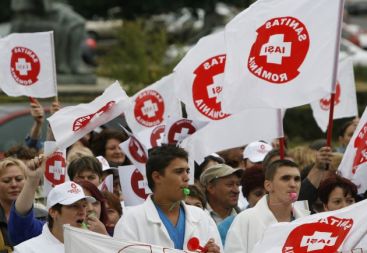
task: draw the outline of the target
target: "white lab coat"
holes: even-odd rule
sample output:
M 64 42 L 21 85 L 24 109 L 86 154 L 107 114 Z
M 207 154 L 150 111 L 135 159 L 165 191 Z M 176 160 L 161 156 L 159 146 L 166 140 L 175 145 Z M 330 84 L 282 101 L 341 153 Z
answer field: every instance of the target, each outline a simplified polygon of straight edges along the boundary
M 43 227 L 42 233 L 38 236 L 28 240 L 14 247 L 14 249 L 13 253 L 64 253 L 64 244 L 57 239 L 50 231 L 48 227 L 48 226 L 47 222 Z
M 158 212 L 150 196 L 149 196 L 143 204 L 130 208 L 120 219 L 116 225 L 114 232 L 114 238 L 126 241 L 140 242 L 157 245 L 164 247 L 174 248 L 174 243 L 170 238 L 168 232 L 159 216 Z M 186 217 L 185 224 L 184 250 L 187 250 L 187 245 L 189 238 L 196 237 L 199 239 L 201 246 L 204 246 L 210 238 L 214 238 L 217 245 L 221 248 L 221 252 L 223 252 L 219 233 L 216 225 L 210 216 L 198 207 L 187 205 L 183 202 L 181 202 L 184 208 Z
M 225 243 L 225 253 L 251 253 L 256 243 L 262 238 L 265 231 L 269 226 L 278 222 L 273 214 L 269 208 L 267 202 L 267 196 L 269 195 L 264 195 L 253 208 L 249 208 L 238 214 L 235 218 L 228 231 Z M 293 210 L 293 214 L 296 219 L 302 217 L 309 215 L 311 211 L 294 206 Z

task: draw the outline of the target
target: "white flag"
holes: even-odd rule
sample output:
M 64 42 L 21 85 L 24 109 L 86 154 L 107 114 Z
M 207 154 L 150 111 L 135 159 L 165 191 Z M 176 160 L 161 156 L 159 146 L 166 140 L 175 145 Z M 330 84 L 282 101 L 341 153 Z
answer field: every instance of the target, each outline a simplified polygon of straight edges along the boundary
M 364 225 L 367 218 L 367 200 L 354 204 L 345 208 L 330 212 L 325 212 L 298 219 L 292 222 L 285 222 L 274 224 L 267 229 L 261 241 L 255 247 L 252 253 L 288 253 L 292 252 L 301 253 L 305 253 L 309 252 L 316 253 L 355 252 L 364 252 L 360 249 L 367 249 L 366 237 L 367 233 L 367 227 Z
M 144 202 L 147 197 L 151 192 L 146 179 L 143 173 L 133 165 L 123 166 L 118 167 L 121 187 L 123 194 L 124 202 L 125 206 L 132 206 L 140 204 Z
M 334 108 L 334 112 L 333 119 L 338 119 L 347 117 L 358 116 L 358 111 L 356 93 L 352 59 L 347 58 L 339 62 L 338 71 L 338 75 L 335 96 Z M 318 125 L 323 132 L 325 132 L 327 128 L 328 124 L 329 112 L 331 100 L 329 96 L 325 98 L 319 99 L 311 104 L 313 115 Z
M 161 146 L 164 141 L 165 125 L 159 125 L 153 128 L 150 128 L 135 134 L 136 137 L 145 148 L 146 146 L 146 151 L 154 147 Z
M 64 225 L 64 238 L 65 252 L 72 253 L 138 253 L 184 253 L 187 251 L 184 251 L 162 247 L 156 245 L 152 245 L 139 242 L 126 242 L 104 235 L 87 230 L 73 227 L 69 225 Z
M 113 176 L 112 174 L 107 176 L 106 176 L 102 182 L 98 187 L 98 188 L 101 192 L 106 191 L 113 193 Z
M 127 106 L 128 101 L 128 97 L 117 81 L 105 90 L 103 94 L 88 104 L 80 104 L 76 106 L 71 106 L 63 108 L 47 119 L 49 122 L 58 146 L 66 148 L 74 143 L 85 135 L 101 125 L 106 123 L 120 115 Z
M 45 164 L 45 169 L 43 189 L 43 193 L 45 198 L 51 190 L 55 185 L 61 184 L 69 180 L 67 176 L 66 167 L 66 149 L 57 149 L 56 142 L 52 141 L 44 141 L 44 152 L 47 157 Z
M 268 140 L 280 137 L 283 130 L 278 126 L 279 118 L 277 109 L 267 108 L 265 109 L 248 109 L 220 121 L 211 122 L 207 125 L 192 135 L 185 139 L 183 141 L 180 146 L 187 150 L 190 157 L 199 163 L 201 163 L 205 157 L 211 154 L 222 150 L 245 145 L 251 142 L 259 140 Z
M 176 144 L 182 142 L 183 140 L 208 124 L 208 122 L 183 118 L 170 118 L 167 122 L 166 126 L 165 127 L 164 139 L 163 143 L 168 144 Z
M 39 33 L 29 33 L 11 34 L 4 38 L 0 39 L 0 87 L 8 96 L 27 96 L 39 98 L 53 97 L 57 95 L 57 90 L 54 53 L 53 46 L 53 32 L 41 32 Z
M 339 33 L 338 28 L 341 17 L 343 0 L 320 0 L 316 1 L 304 0 L 258 0 L 228 23 L 225 29 L 227 59 L 225 69 L 225 79 L 223 93 L 222 107 L 225 112 L 238 112 L 245 108 L 258 107 L 289 108 L 309 103 L 330 94 L 332 89 L 334 64 L 337 59 Z
M 224 32 L 220 32 L 204 37 L 191 49 L 174 69 L 174 73 L 176 96 L 185 103 L 187 113 L 189 118 L 209 121 L 214 120 L 220 120 L 229 116 L 229 114 L 224 113 L 221 108 L 221 104 L 222 98 L 221 94 L 223 87 L 224 70 L 226 59 L 225 49 Z
M 119 145 L 124 154 L 127 156 L 134 166 L 135 164 L 136 168 L 138 168 L 143 175 L 145 175 L 145 165 L 147 161 L 148 157 L 148 153 L 147 150 L 143 144 L 133 135 L 131 135 L 128 140 L 127 140 Z
M 342 176 L 347 178 L 357 185 L 358 189 L 358 193 L 364 193 L 367 189 L 367 106 L 351 139 L 350 140 L 341 162 L 338 169 Z
M 135 94 L 130 100 L 130 106 L 126 109 L 125 114 L 126 120 L 129 126 L 134 133 L 144 130 L 144 129 L 154 127 L 163 123 L 169 116 L 181 117 L 181 105 L 178 99 L 175 98 L 173 85 L 174 85 L 173 73 L 165 77 Z

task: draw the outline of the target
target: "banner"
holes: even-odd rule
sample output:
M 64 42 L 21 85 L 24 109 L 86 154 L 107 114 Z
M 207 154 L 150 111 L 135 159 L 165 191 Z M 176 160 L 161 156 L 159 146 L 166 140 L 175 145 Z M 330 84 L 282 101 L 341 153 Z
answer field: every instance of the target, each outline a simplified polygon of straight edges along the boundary
M 164 144 L 165 125 L 159 125 L 152 128 L 150 128 L 140 132 L 135 135 L 142 145 L 146 147 L 146 151 L 154 147 L 161 146 L 163 142 Z
M 64 225 L 64 240 L 65 252 L 72 253 L 138 253 L 183 253 L 188 251 L 184 251 L 153 245 L 147 244 L 139 242 L 125 242 L 120 240 L 114 239 L 112 237 L 105 235 L 78 228 L 72 227 L 69 225 Z
M 55 141 L 44 141 L 44 152 L 47 158 L 45 165 L 45 170 L 43 188 L 43 193 L 46 198 L 48 194 L 55 185 L 61 184 L 65 182 L 65 181 L 69 181 L 67 174 L 66 167 L 66 149 L 58 149 Z
M 124 154 L 126 155 L 135 167 L 139 169 L 142 174 L 145 175 L 145 165 L 147 161 L 148 157 L 148 153 L 147 150 L 141 143 L 134 135 L 130 135 L 129 139 L 119 145 Z
M 181 117 L 181 105 L 174 93 L 174 83 L 173 74 L 172 74 L 165 77 L 140 91 L 131 98 L 129 106 L 126 110 L 125 113 L 126 120 L 133 133 L 136 133 L 146 129 L 154 127 L 163 123 L 169 116 Z
M 343 156 L 343 158 L 338 168 L 338 172 L 344 177 L 350 179 L 353 183 L 357 185 L 358 189 L 358 193 L 364 193 L 367 189 L 367 106 L 351 139 Z
M 220 120 L 230 115 L 223 112 L 221 106 L 223 85 L 224 71 L 226 59 L 225 48 L 224 33 L 223 31 L 201 38 L 199 41 L 185 56 L 175 68 L 174 73 L 175 86 L 176 96 L 185 103 L 188 118 L 209 121 L 216 120 Z
M 144 175 L 145 175 L 145 170 L 143 175 L 139 169 L 138 170 L 135 166 L 132 165 L 128 166 L 122 166 L 118 167 L 120 181 L 121 189 L 123 193 L 124 202 L 125 206 L 132 206 L 142 204 L 151 192 L 146 179 Z
M 42 32 L 38 33 L 14 33 L 0 39 L 0 88 L 9 96 L 27 96 L 39 98 L 53 97 L 57 95 L 57 86 L 56 79 L 55 62 L 53 44 L 53 32 Z
M 321 0 L 317 1 L 303 0 L 258 0 L 228 23 L 225 29 L 226 50 L 227 56 L 225 70 L 225 77 L 224 88 L 222 92 L 222 108 L 225 112 L 233 113 L 238 112 L 246 108 L 266 107 L 279 108 L 288 108 L 306 104 L 331 94 L 334 74 L 334 66 L 338 58 L 341 16 L 343 0 Z
M 286 222 L 274 224 L 267 229 L 261 241 L 256 244 L 252 253 L 305 253 L 309 252 L 316 253 L 355 252 L 363 252 L 362 249 L 367 249 L 367 227 L 364 225 L 367 218 L 367 212 L 365 212 L 367 205 L 367 200 L 354 204 L 345 208 L 330 212 L 324 212 L 298 219 L 292 222 Z
M 71 145 L 91 131 L 115 118 L 121 114 L 127 106 L 128 101 L 128 97 L 117 81 L 105 90 L 103 94 L 88 104 L 81 104 L 74 106 L 64 107 L 47 119 L 49 122 L 52 130 L 58 147 L 63 148 L 69 147 Z
M 334 108 L 334 112 L 333 119 L 337 119 L 356 116 L 358 115 L 358 108 L 356 94 L 355 82 L 353 68 L 353 62 L 349 57 L 339 62 L 338 71 L 338 75 L 335 96 Z M 323 132 L 325 132 L 328 126 L 329 112 L 331 101 L 330 96 L 329 96 L 310 103 L 313 113 L 313 115 L 318 125 Z

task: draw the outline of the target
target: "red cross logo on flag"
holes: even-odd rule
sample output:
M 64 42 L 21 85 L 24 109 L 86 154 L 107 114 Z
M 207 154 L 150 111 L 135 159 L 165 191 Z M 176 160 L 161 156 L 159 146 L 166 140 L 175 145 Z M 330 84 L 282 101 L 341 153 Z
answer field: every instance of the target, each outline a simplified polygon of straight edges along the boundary
M 330 97 L 328 98 L 324 98 L 320 100 L 320 108 L 323 110 L 329 110 L 331 102 L 331 98 Z M 335 99 L 334 104 L 335 106 L 339 104 L 340 103 L 341 91 L 341 86 L 339 82 L 338 82 L 336 86 L 335 95 Z
M 12 49 L 11 62 L 11 72 L 12 76 L 16 82 L 22 85 L 27 86 L 31 85 L 38 81 L 38 76 L 40 72 L 41 65 L 38 56 L 31 50 L 27 48 L 23 47 L 16 47 Z
M 141 173 L 138 169 L 135 169 L 131 176 L 131 185 L 133 190 L 136 195 L 143 199 L 146 199 L 148 195 L 146 192 L 149 192 L 149 189 L 147 183 L 144 179 L 143 175 Z
M 164 109 L 165 111 L 164 101 L 161 95 L 157 91 L 153 90 L 147 90 L 141 92 L 137 97 L 135 102 L 134 113 L 137 122 L 142 125 L 148 127 L 159 125 L 163 121 Z
M 360 165 L 366 162 L 367 162 L 367 122 L 362 128 L 356 138 L 354 143 L 354 147 L 357 149 L 353 164 L 353 168 L 352 171 L 354 175 L 356 171 Z
M 318 222 L 303 224 L 297 227 L 289 234 L 287 239 L 282 249 L 282 253 L 288 253 L 292 252 L 303 253 L 311 252 L 316 253 L 335 253 L 343 242 L 346 237 L 351 229 L 353 225 L 353 219 L 344 219 L 331 216 L 320 219 Z
M 55 152 L 46 160 L 46 164 L 45 175 L 46 179 L 54 186 L 65 182 L 66 164 L 65 159 L 62 152 Z
M 163 138 L 163 134 L 164 134 L 165 127 L 164 125 L 160 125 L 153 129 L 153 130 L 150 137 L 150 142 L 152 147 L 154 147 L 161 146 Z
M 174 123 L 173 123 L 168 132 L 168 134 L 167 139 L 169 144 L 176 144 L 176 143 L 181 141 L 187 137 L 189 135 L 193 134 L 197 130 L 195 126 L 193 125 L 191 120 L 183 119 L 182 119 L 178 121 Z
M 192 90 L 194 104 L 197 110 L 205 116 L 211 119 L 215 120 L 219 120 L 229 116 L 229 114 L 222 112 L 221 105 L 222 99 L 221 95 L 222 89 L 224 68 L 225 66 L 226 54 L 221 54 L 223 55 L 218 55 L 204 61 L 194 72 L 196 76 L 193 83 Z
M 131 136 L 130 138 L 129 145 L 129 151 L 131 155 L 137 162 L 142 163 L 146 163 L 147 159 L 147 156 L 144 148 L 142 145 L 135 137 Z
M 74 121 L 72 130 L 75 131 L 77 131 L 87 126 L 93 118 L 97 115 L 102 115 L 102 114 L 107 112 L 115 103 L 115 101 L 111 101 L 105 104 L 107 105 L 104 106 L 96 112 L 88 115 L 84 116 L 78 118 Z
M 282 84 L 291 81 L 299 75 L 299 68 L 303 62 L 308 52 L 310 42 L 308 32 L 304 24 L 294 17 L 279 17 L 268 20 L 261 27 L 257 29 L 258 36 L 250 51 L 247 67 L 252 74 L 262 79 L 274 84 Z

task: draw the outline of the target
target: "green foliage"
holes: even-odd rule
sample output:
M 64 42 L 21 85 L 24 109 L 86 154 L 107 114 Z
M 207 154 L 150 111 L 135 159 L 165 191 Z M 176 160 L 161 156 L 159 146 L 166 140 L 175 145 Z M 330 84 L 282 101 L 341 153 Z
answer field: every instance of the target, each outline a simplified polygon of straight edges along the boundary
M 170 62 L 165 62 L 165 53 L 168 47 L 166 32 L 164 28 L 155 26 L 149 25 L 140 20 L 137 21 L 125 21 L 123 28 L 119 29 L 118 38 L 118 42 L 108 50 L 106 55 L 102 57 L 97 74 L 120 80 L 127 86 L 127 93 L 133 94 L 147 85 L 152 83 L 171 72 L 174 63 Z
M 358 81 L 367 82 L 367 67 L 363 66 L 356 66 L 358 67 L 354 67 L 355 78 L 357 82 Z
M 10 9 L 10 1 L 12 0 L 1 0 L 0 3 L 0 22 L 4 22 L 9 21 L 11 12 Z

